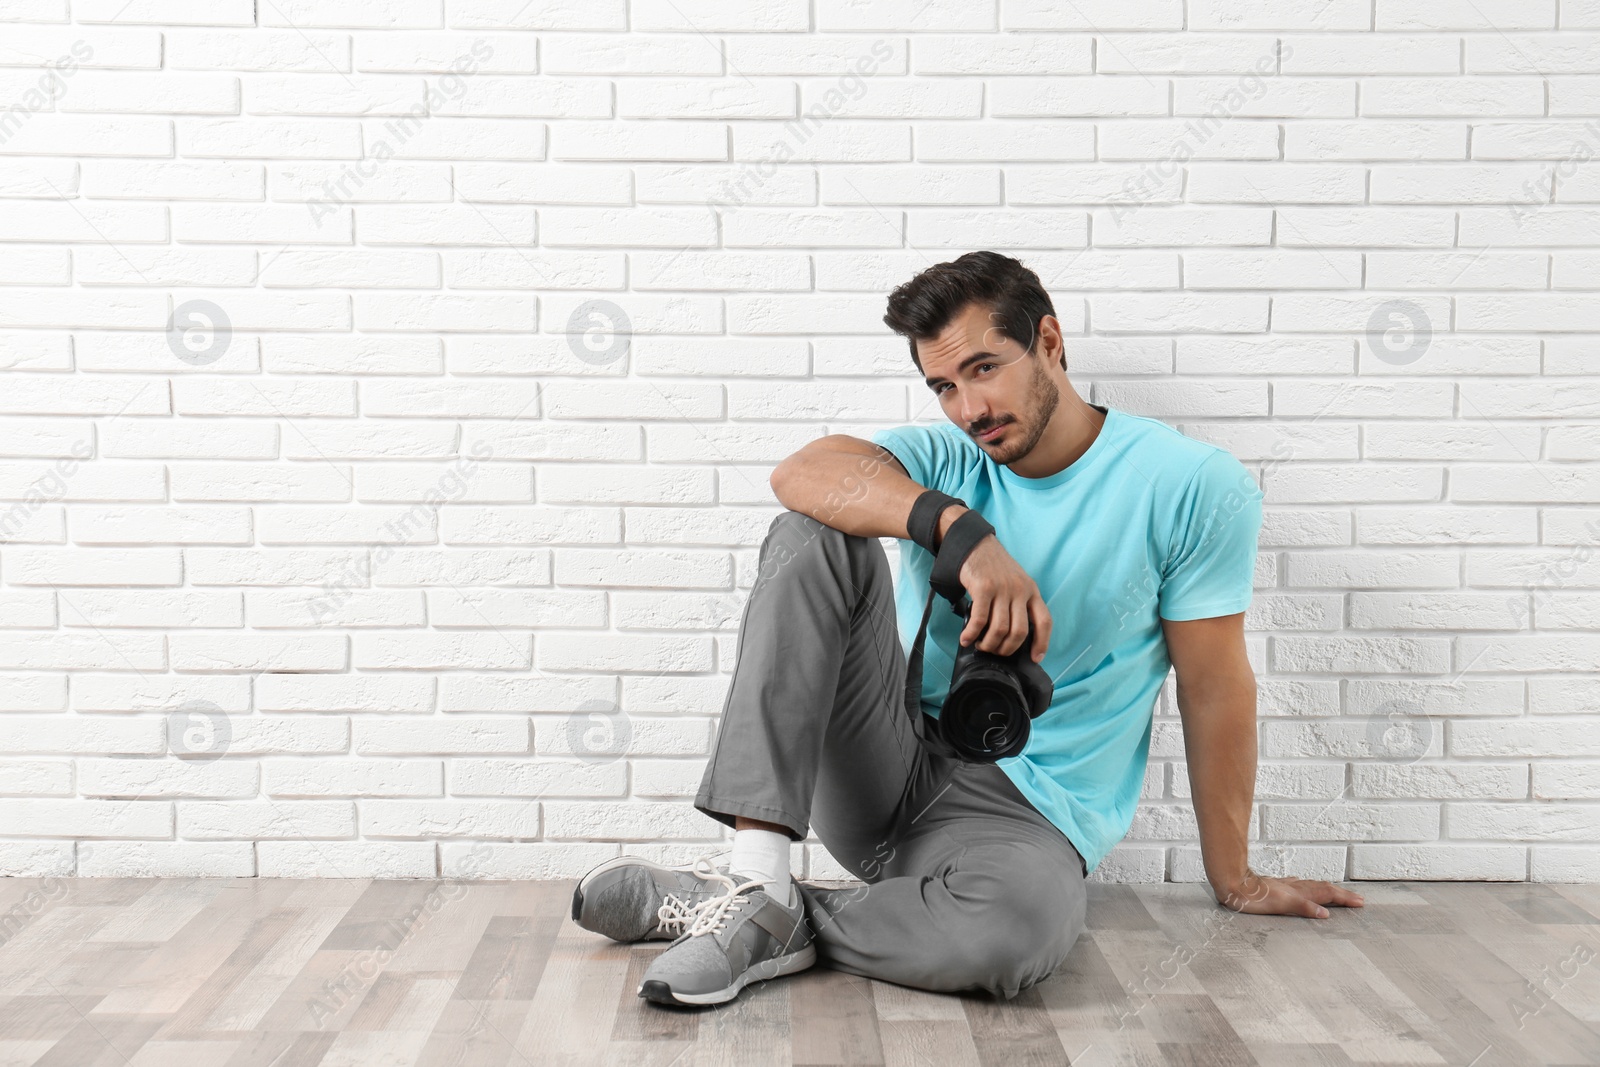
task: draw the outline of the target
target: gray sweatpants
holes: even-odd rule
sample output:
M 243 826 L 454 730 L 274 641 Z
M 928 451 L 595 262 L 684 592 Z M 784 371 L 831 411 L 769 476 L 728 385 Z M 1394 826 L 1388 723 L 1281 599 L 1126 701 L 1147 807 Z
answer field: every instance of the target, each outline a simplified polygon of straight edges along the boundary
M 1085 925 L 1086 865 L 1068 838 L 1031 805 L 999 767 L 931 756 L 915 740 L 904 710 L 906 663 L 898 635 L 890 566 L 879 540 L 845 533 L 790 509 L 775 518 L 761 547 L 759 568 L 740 626 L 735 670 L 714 747 L 695 800 L 695 808 L 731 827 L 737 814 L 782 825 L 799 841 L 811 826 L 832 855 L 865 884 L 833 890 L 801 885 L 822 964 L 847 972 L 933 991 L 986 990 L 1005 1000 L 1046 977 L 1065 959 Z

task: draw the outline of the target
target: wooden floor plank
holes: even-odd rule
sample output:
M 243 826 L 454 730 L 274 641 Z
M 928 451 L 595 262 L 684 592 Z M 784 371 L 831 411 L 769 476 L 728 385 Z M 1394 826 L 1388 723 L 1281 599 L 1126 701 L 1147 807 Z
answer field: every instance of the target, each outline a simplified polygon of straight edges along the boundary
M 1357 1067 L 1354 1063 L 1337 1044 L 1254 1044 L 1246 1046 L 1257 1062 L 1268 1067 Z
M 1316 990 L 1318 995 L 1306 1002 L 1351 1060 L 1443 1066 L 1447 1061 L 1415 1031 L 1410 1020 L 1426 1017 L 1412 1004 L 1386 1000 L 1356 973 L 1330 960 L 1329 943 L 1316 933 L 1309 932 L 1301 927 L 1288 926 L 1268 936 L 1262 954 L 1290 988 Z
M 96 996 L 60 996 L 52 994 L 43 996 L 23 996 L 8 998 L 0 1005 L 0 1041 L 41 1042 L 52 1043 L 80 1024 L 83 1018 L 100 998 Z
M 576 927 L 568 917 L 551 947 L 541 982 L 522 1027 L 512 1044 L 517 1055 L 536 1063 L 548 1063 L 556 1067 L 581 1067 L 601 1063 L 605 1057 L 603 1036 L 614 1028 L 621 985 L 628 971 L 630 948 Z
M 1488 1041 L 1496 1047 L 1523 1048 L 1543 1063 L 1600 1063 L 1600 1033 L 1555 1004 L 1528 1015 L 1520 1010 L 1526 986 L 1518 973 L 1472 938 L 1416 935 L 1400 939 L 1434 966 L 1450 976 L 1462 991 L 1496 1026 L 1495 1036 Z
M 1565 899 L 1577 905 L 1600 922 L 1600 884 L 1572 883 L 1546 883 L 1550 889 Z
M 1258 954 L 1224 956 L 1201 953 L 1189 964 L 1211 1001 L 1229 1022 L 1240 1041 L 1248 1047 L 1263 1045 L 1336 1044 L 1336 1040 L 1305 1001 L 1301 989 L 1283 984 L 1279 974 Z
M 173 1067 L 178 1064 L 184 1067 L 226 1067 L 240 1046 L 239 1040 L 164 1040 L 157 1038 L 146 1042 L 128 1062 L 125 1067 Z
M 0 1067 L 30 1067 L 40 1059 L 55 1044 L 54 1040 L 0 1040 Z
M 446 970 L 461 972 L 467 967 L 494 914 L 493 908 L 502 895 L 498 885 L 436 884 L 437 892 L 425 894 L 420 904 L 425 910 L 390 957 L 387 966 L 395 970 L 423 972 Z
M 1134 1006 L 1128 992 L 1107 960 L 1096 931 L 1090 929 L 1081 936 L 1061 966 L 1036 988 L 1058 1031 L 1125 1031 L 1131 1026 L 1138 1026 Z
M 982 1063 L 963 1014 L 961 1020 L 941 1019 L 893 1019 L 880 1022 L 880 1040 L 884 1051 L 886 1067 L 978 1067 Z
M 1366 939 L 1356 947 L 1372 961 L 1412 1004 L 1429 1016 L 1434 1025 L 1433 1047 L 1448 1064 L 1469 1063 L 1486 1048 L 1494 1047 L 1498 1050 L 1493 1062 L 1536 1063 L 1533 1053 L 1515 1041 L 1500 1037 L 1498 1025 L 1462 991 L 1456 976 L 1440 969 L 1437 962 L 1419 953 L 1416 946 L 1427 943 L 1398 938 Z
M 124 1067 L 154 1035 L 166 1021 L 165 1017 L 157 1015 L 102 1015 L 96 1016 L 84 1015 L 78 1024 L 35 1061 L 33 1067 Z
M 884 1059 L 877 1027 L 876 1005 L 872 993 L 872 979 L 813 967 L 784 983 L 789 989 L 792 1035 L 792 1061 L 795 1067 L 882 1067 Z
M 311 1033 L 258 1030 L 242 1041 L 231 1059 L 226 1063 L 225 1067 L 317 1067 L 338 1034 L 334 1033 Z
M 58 974 L 64 954 L 75 952 L 106 922 L 114 918 L 114 911 L 105 907 L 61 906 L 41 914 L 0 946 L 0 997 L 24 994 L 53 994 L 59 992 L 43 980 L 48 976 Z
M 611 1031 L 611 1042 L 636 1042 L 645 1041 L 691 1043 L 698 1039 L 700 1012 L 659 1010 L 639 997 L 637 992 L 649 963 L 666 947 L 658 941 L 652 945 L 642 944 L 630 947 L 627 972 L 619 988 L 615 1017 Z
M 322 908 L 300 907 L 294 921 L 256 966 L 215 1008 L 205 1025 L 210 1030 L 254 1030 L 261 1027 L 263 1017 L 304 968 L 347 910 L 347 905 Z M 286 910 L 294 909 L 294 894 L 286 901 Z
M 526 1018 L 528 1001 L 494 1000 L 474 1001 L 452 996 L 445 1004 L 427 1042 L 418 1057 L 416 1067 L 504 1067 L 521 1062 L 514 1058 L 513 1041 Z
M 467 962 L 456 990 L 456 996 L 466 999 L 483 1000 L 494 999 L 531 1000 L 540 982 L 551 946 L 560 930 L 560 916 L 547 914 L 543 916 L 490 916 L 475 949 Z
M 115 916 L 91 936 L 90 941 L 165 941 L 173 937 L 206 907 L 211 904 L 225 888 L 220 880 L 194 879 L 154 880 L 149 890 L 130 903 L 119 908 Z
M 174 1014 L 200 989 L 246 939 L 252 927 L 250 920 L 271 912 L 289 889 L 286 885 L 230 887 L 226 883 L 218 893 L 175 932 L 136 969 L 95 1007 L 95 1012 L 106 1014 Z
M 257 969 L 261 963 L 294 926 L 299 917 L 296 912 L 279 908 L 252 922 L 240 944 L 193 994 L 181 1005 L 159 1037 L 166 1040 L 196 1040 L 205 1036 L 211 1016 Z
M 978 1060 L 984 1067 L 1068 1067 L 1069 1061 L 1049 1012 L 1036 988 L 1028 988 L 1009 1000 L 982 993 L 965 993 L 959 995 Z

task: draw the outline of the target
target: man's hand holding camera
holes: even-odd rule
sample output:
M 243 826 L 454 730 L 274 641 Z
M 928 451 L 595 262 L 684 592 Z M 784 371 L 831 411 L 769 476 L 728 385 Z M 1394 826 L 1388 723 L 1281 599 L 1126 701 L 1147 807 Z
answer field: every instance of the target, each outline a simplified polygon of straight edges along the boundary
M 970 615 L 960 637 L 961 646 L 975 645 L 981 651 L 1008 657 L 1028 638 L 1030 619 L 1037 637 L 1029 654 L 1034 663 L 1042 662 L 1050 641 L 1051 619 L 1047 605 L 1036 584 L 993 535 L 981 540 L 966 559 L 960 570 L 960 581 L 972 600 Z M 940 539 L 954 521 L 969 509 L 952 505 L 941 514 L 939 525 Z

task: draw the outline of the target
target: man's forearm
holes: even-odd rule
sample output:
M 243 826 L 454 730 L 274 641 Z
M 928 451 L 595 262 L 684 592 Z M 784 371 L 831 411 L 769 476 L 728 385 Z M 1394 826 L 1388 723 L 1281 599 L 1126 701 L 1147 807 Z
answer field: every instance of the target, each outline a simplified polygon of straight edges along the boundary
M 1178 691 L 1190 783 L 1207 877 L 1218 895 L 1238 891 L 1248 870 L 1248 848 L 1257 760 L 1256 727 L 1256 686 L 1253 674 L 1245 670 L 1221 679 L 1210 679 L 1201 691 Z
M 913 504 L 927 489 L 906 476 L 885 451 L 851 438 L 841 447 L 828 447 L 826 437 L 789 457 L 774 470 L 770 483 L 776 497 L 787 508 L 814 517 L 827 526 L 860 536 L 908 538 L 907 522 Z M 955 504 L 941 512 L 938 533 L 939 539 L 965 508 Z

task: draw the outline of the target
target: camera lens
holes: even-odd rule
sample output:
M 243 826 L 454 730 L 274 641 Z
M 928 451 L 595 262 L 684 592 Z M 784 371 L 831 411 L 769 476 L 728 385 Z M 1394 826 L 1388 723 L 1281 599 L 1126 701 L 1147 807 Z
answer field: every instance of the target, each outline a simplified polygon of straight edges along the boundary
M 1002 671 L 977 670 L 964 677 L 960 686 L 950 694 L 941 712 L 941 729 L 947 741 L 967 758 L 979 761 L 991 761 L 1015 755 L 1025 746 L 1029 719 L 1025 697 L 1013 679 Z

